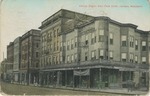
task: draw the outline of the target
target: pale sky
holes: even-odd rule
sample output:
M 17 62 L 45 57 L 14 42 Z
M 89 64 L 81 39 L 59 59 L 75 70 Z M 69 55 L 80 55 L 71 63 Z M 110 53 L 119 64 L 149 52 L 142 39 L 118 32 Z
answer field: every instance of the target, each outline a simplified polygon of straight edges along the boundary
M 1 62 L 3 55 L 3 51 L 5 54 L 5 58 L 6 56 L 6 50 L 7 46 L 10 42 L 14 41 L 15 38 L 22 35 L 31 29 L 38 29 L 38 28 L 41 24 L 41 22 L 59 10 L 63 8 L 64 9 L 70 10 L 95 16 L 107 16 L 114 20 L 118 21 L 122 23 L 132 23 L 136 25 L 138 25 L 138 29 L 149 31 L 150 29 L 150 5 L 149 0 L 2 0 L 4 1 L 1 3 L 0 26 L 1 31 L 0 29 L 1 36 L 0 38 L 1 42 L 0 47 L 1 49 L 0 54 L 1 58 L 0 60 Z

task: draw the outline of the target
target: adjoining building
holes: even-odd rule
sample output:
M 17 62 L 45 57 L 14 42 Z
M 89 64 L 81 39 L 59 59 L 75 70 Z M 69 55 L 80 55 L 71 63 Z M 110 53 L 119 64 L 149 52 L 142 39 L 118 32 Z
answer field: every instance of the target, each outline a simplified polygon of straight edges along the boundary
M 26 85 L 31 84 L 38 83 L 39 77 L 39 51 L 40 35 L 40 30 L 37 30 L 33 29 L 29 31 L 22 36 L 21 41 L 21 58 L 19 59 L 21 59 L 19 74 L 20 72 L 20 83 L 23 84 L 28 84 Z
M 7 68 L 6 75 L 6 77 L 7 81 L 12 82 L 13 82 L 13 70 L 14 56 L 14 42 L 10 42 L 8 46 L 7 47 L 7 63 L 5 63 Z
M 149 58 L 150 42 L 149 38 L 150 36 L 150 32 L 146 31 L 138 30 L 136 25 L 132 24 L 124 24 L 113 20 L 107 17 L 102 16 L 98 17 L 95 17 L 63 9 L 62 9 L 57 12 L 42 22 L 41 29 L 40 57 L 40 74 L 39 83 L 43 86 L 67 87 L 72 88 L 94 88 L 98 89 L 103 88 L 127 88 L 128 81 L 131 81 L 134 87 L 135 88 L 140 90 L 141 88 L 147 90 L 149 83 L 149 63 L 150 65 Z
M 13 77 L 14 81 L 12 82 L 19 83 L 20 82 L 19 77 L 20 79 L 19 75 L 20 77 L 19 73 L 19 69 L 21 61 L 20 63 L 21 55 L 20 44 L 21 46 L 20 42 L 21 44 L 21 37 L 17 37 L 14 41 L 14 57 L 13 70 Z

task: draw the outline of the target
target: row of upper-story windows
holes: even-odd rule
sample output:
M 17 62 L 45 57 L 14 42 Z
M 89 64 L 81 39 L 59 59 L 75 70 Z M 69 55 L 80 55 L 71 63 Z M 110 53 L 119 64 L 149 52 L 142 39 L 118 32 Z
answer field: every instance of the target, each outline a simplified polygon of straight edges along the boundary
M 63 48 L 65 48 L 65 45 L 67 50 L 71 50 L 77 47 L 77 37 L 75 37 L 69 40 L 67 40 L 67 41 L 62 43 L 61 41 L 60 46 L 60 50 L 62 51 Z
M 129 39 L 129 46 L 133 48 L 135 47 L 135 50 L 138 50 L 138 44 L 139 40 L 135 39 L 134 41 L 134 37 L 132 36 L 130 36 Z M 128 42 L 127 37 L 127 35 L 121 35 L 121 46 L 126 47 L 124 46 L 128 46 L 127 40 Z M 104 42 L 105 37 L 104 32 L 104 30 L 100 30 L 99 33 L 98 39 L 99 37 L 98 41 L 99 39 L 99 42 Z M 110 32 L 109 35 L 109 44 L 112 45 L 113 45 L 114 41 L 114 37 L 115 38 L 113 33 Z M 91 45 L 92 44 L 96 43 L 96 34 L 94 33 L 92 33 L 91 41 Z M 147 42 L 143 40 L 142 43 L 141 48 L 142 46 L 142 51 L 146 51 L 146 45 L 147 47 L 146 43 Z M 89 43 L 89 38 L 88 40 L 89 36 L 87 33 L 85 36 L 85 45 L 88 45 Z M 108 45 L 108 42 L 106 39 L 107 43 Z M 135 45 L 134 44 L 135 41 Z
M 59 28 L 56 29 L 52 31 L 54 32 L 47 32 L 47 34 L 42 36 L 41 41 L 43 42 L 47 40 L 49 41 L 53 40 L 50 38 L 57 37 L 60 30 L 59 29 Z
M 40 61 L 42 66 L 42 64 L 47 65 L 58 64 L 62 64 L 60 63 L 65 62 L 66 59 L 66 63 L 78 62 L 77 61 L 77 53 L 69 55 L 65 56 L 67 57 L 63 56 L 54 56 L 47 58 L 40 59 L 42 60 Z
M 62 64 L 60 63 L 67 61 L 65 62 L 67 63 L 71 63 L 76 62 L 81 60 L 81 59 L 79 56 L 77 60 L 77 53 L 74 54 L 72 54 L 65 56 L 67 57 L 63 56 L 58 56 L 60 57 L 56 56 L 51 57 L 53 58 L 48 58 L 41 60 L 41 64 L 47 65 L 56 64 Z M 125 52 L 121 53 L 121 61 L 124 62 L 139 63 L 139 58 L 138 60 L 139 56 L 137 55 L 135 55 L 132 53 L 129 54 L 129 58 L 127 54 L 128 53 L 123 53 Z M 106 59 L 113 60 L 114 58 L 114 51 L 110 51 L 106 53 L 107 52 L 103 49 L 99 49 L 99 53 L 98 54 L 100 55 L 98 55 L 100 59 Z M 91 53 L 91 58 L 89 58 L 89 52 L 85 52 L 84 59 L 86 61 L 90 59 L 91 60 L 95 60 L 96 58 L 96 50 L 92 50 Z M 146 57 L 144 56 L 141 57 L 141 62 L 142 64 L 146 64 L 147 62 Z M 108 56 L 109 54 L 109 58 Z M 65 59 L 66 57 L 66 60 Z
M 134 48 L 134 41 L 135 43 L 135 50 L 138 50 L 139 48 L 139 42 L 138 44 L 139 40 L 137 39 L 135 39 L 135 41 L 133 36 L 130 36 L 130 40 L 129 38 L 130 42 L 129 44 L 131 45 L 129 46 Z M 122 35 L 121 38 L 121 45 L 124 47 L 128 46 L 127 45 L 127 36 L 126 35 Z M 146 51 L 147 49 L 146 50 L 147 43 L 146 45 L 146 40 L 142 40 L 144 41 L 141 41 L 141 47 L 142 51 Z
M 103 49 L 100 49 L 99 52 L 99 58 L 102 59 L 106 59 L 113 60 L 114 58 L 114 51 L 110 51 L 108 52 Z M 130 53 L 129 58 L 129 62 L 134 63 L 139 63 L 138 59 L 138 55 L 134 55 L 133 53 Z M 121 61 L 123 62 L 127 62 L 127 53 L 121 53 Z M 96 58 L 96 50 L 92 50 L 94 51 L 91 51 L 91 60 L 97 59 Z M 142 56 L 141 61 L 142 64 L 146 64 L 146 57 L 144 56 Z M 85 52 L 85 61 L 87 61 L 89 57 L 88 54 L 88 52 Z
M 75 53 L 76 54 L 67 55 L 67 63 L 77 62 L 77 54 Z
M 106 53 L 107 52 L 103 49 L 99 49 L 98 52 L 99 50 L 99 58 L 102 59 L 108 59 L 108 55 L 109 55 L 109 59 L 112 60 L 114 56 L 112 55 L 114 55 L 113 51 L 109 51 L 109 54 L 108 52 Z M 97 59 L 96 58 L 96 50 L 92 50 L 94 51 L 91 51 L 91 60 Z M 89 57 L 88 52 L 85 52 L 85 61 L 87 61 Z
M 135 54 L 130 53 L 129 58 L 131 63 L 139 63 L 138 59 L 138 55 L 133 55 Z M 121 53 L 121 61 L 126 62 L 127 62 L 127 53 Z M 141 58 L 141 62 L 142 64 L 146 64 L 147 61 L 145 56 L 142 56 Z

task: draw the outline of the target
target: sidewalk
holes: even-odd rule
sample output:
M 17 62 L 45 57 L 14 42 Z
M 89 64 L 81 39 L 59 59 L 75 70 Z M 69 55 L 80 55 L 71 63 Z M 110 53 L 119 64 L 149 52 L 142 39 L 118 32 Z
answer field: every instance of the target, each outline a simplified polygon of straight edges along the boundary
M 66 87 L 68 88 L 64 87 L 63 88 L 61 87 L 60 89 L 67 89 L 81 91 L 89 91 L 102 92 L 110 93 L 115 94 L 121 94 L 130 95 L 128 94 L 133 95 L 145 95 L 149 93 L 146 91 L 141 91 L 135 90 L 128 92 L 128 89 L 127 88 L 123 88 L 117 89 L 119 88 L 114 89 L 106 88 L 100 89 L 96 89 L 88 88 L 90 89 L 85 88 L 81 89 L 83 88 L 72 88 Z M 52 88 L 52 87 L 51 86 L 51 88 Z M 56 88 L 57 88 L 57 87 L 56 86 Z
M 7 96 L 7 93 L 6 95 L 3 91 L 2 93 L 1 86 L 0 84 L 0 96 Z

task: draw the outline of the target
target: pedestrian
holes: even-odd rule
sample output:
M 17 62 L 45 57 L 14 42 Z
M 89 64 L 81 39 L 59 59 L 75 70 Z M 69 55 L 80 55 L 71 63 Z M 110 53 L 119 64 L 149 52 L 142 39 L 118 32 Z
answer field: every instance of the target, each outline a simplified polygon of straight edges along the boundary
M 129 91 L 132 92 L 132 89 L 133 85 L 132 80 L 128 80 L 127 83 L 128 93 Z

